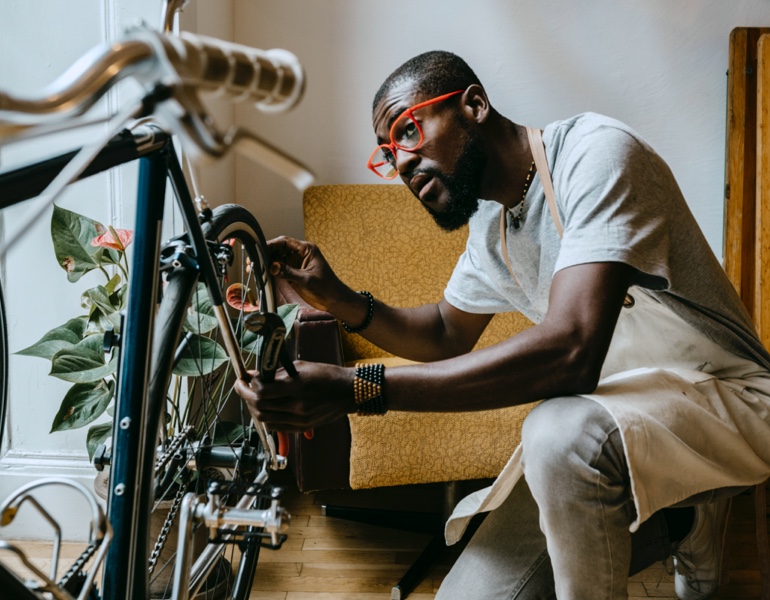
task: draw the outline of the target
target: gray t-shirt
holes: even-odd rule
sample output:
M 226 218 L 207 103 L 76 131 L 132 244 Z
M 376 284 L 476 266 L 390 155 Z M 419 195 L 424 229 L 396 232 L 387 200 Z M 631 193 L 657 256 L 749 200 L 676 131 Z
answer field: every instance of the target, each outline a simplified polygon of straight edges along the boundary
M 759 341 L 751 320 L 693 217 L 668 166 L 633 130 L 616 120 L 588 112 L 545 127 L 543 138 L 564 233 L 560 239 L 547 205 L 539 176 L 535 177 L 525 199 L 521 228 L 515 229 L 508 223 L 507 249 L 518 283 L 511 277 L 501 253 L 499 224 L 501 208 L 498 202 L 481 200 L 478 212 L 471 218 L 468 242 L 445 289 L 445 299 L 455 307 L 470 313 L 521 312 L 538 324 L 547 313 L 550 287 L 555 272 L 571 266 L 597 262 L 624 262 L 636 270 L 632 284 L 643 288 L 691 325 L 730 352 L 770 369 L 770 356 Z

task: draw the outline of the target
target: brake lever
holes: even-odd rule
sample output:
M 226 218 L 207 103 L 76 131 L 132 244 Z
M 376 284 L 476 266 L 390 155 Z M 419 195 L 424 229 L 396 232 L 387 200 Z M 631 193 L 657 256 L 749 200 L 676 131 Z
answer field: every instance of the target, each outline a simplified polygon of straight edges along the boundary
M 286 327 L 281 318 L 274 313 L 253 312 L 246 316 L 244 323 L 248 330 L 261 336 L 262 341 L 257 354 L 257 367 L 263 380 L 267 382 L 273 382 L 279 364 L 286 370 L 290 377 L 295 377 L 297 372 L 285 346 L 284 341 L 286 333 Z
M 260 375 L 264 381 L 269 382 L 274 381 L 276 370 L 279 362 L 291 377 L 296 377 L 298 373 L 289 355 L 284 343 L 286 328 L 281 318 L 275 313 L 254 312 L 245 317 L 244 322 L 247 329 L 262 336 L 263 340 L 257 355 L 257 363 Z M 304 432 L 304 437 L 309 440 L 314 437 L 314 430 L 310 429 Z

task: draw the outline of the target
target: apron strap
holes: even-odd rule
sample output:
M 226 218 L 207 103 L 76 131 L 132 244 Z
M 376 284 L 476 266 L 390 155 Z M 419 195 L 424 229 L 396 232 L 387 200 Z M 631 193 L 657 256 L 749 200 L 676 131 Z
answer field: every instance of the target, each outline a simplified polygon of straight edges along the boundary
M 530 147 L 548 204 L 550 212 L 560 238 L 563 238 L 563 227 L 558 212 L 553 185 L 545 154 L 541 131 L 537 129 L 526 127 Z M 500 225 L 501 251 L 508 270 L 519 287 L 522 287 L 512 268 L 507 249 L 506 220 L 507 210 L 504 205 L 501 210 Z M 634 307 L 635 301 L 631 294 L 627 293 L 623 304 L 624 308 Z
M 554 222 L 560 238 L 563 237 L 563 227 L 558 213 L 553 185 L 546 157 L 542 138 L 542 134 L 540 130 L 527 127 L 527 131 L 530 147 L 547 201 Z
M 553 186 L 545 154 L 541 131 L 537 129 L 526 127 L 530 147 L 534 160 L 549 207 L 555 225 L 560 238 L 563 236 L 563 229 L 557 208 Z M 507 224 L 506 219 L 507 209 L 504 205 L 501 210 L 500 225 L 501 252 L 509 272 L 518 285 L 522 287 L 512 268 L 507 249 Z

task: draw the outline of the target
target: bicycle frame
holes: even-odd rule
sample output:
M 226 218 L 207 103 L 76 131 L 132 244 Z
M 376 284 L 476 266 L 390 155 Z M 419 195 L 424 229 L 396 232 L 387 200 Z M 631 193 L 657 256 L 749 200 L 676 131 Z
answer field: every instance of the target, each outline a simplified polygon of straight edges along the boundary
M 113 526 L 113 541 L 104 567 L 103 598 L 147 598 L 148 531 L 139 525 L 148 522 L 152 493 L 152 477 L 142 476 L 153 467 L 156 439 L 148 425 L 159 422 L 163 405 L 148 398 L 148 383 L 151 368 L 148 348 L 152 347 L 155 309 L 158 294 L 161 233 L 167 181 L 171 182 L 195 257 L 194 276 L 208 282 L 216 281 L 216 269 L 201 228 L 196 210 L 169 134 L 155 126 L 144 126 L 136 133 L 123 132 L 106 147 L 79 179 L 138 159 L 140 164 L 138 184 L 134 246 L 128 306 L 120 343 L 115 413 L 113 421 L 113 444 L 109 488 L 108 518 Z M 74 154 L 66 154 L 0 174 L 0 209 L 33 197 L 41 191 Z M 215 552 L 203 564 L 197 563 L 199 580 L 204 579 L 215 563 L 217 556 Z M 223 301 L 219 289 L 211 286 L 212 303 L 221 305 Z M 258 475 L 259 482 L 265 481 L 265 470 Z M 271 438 L 262 443 L 272 444 Z
M 0 93 L 0 138 L 20 140 L 68 130 L 88 122 L 81 118 L 117 80 L 130 76 L 143 86 L 144 98 L 110 118 L 120 127 L 132 119 L 151 116 L 160 126 L 144 124 L 132 132 L 124 130 L 103 147 L 98 139 L 82 149 L 0 174 L 0 209 L 44 193 L 52 203 L 67 183 L 139 159 L 139 183 L 128 308 L 122 317 L 108 500 L 108 520 L 113 524 L 114 540 L 104 567 L 103 597 L 108 599 L 147 598 L 148 532 L 138 525 L 147 523 L 152 497 L 153 463 L 156 451 L 156 432 L 150 426 L 159 422 L 166 398 L 149 398 L 155 310 L 158 296 L 161 235 L 167 180 L 174 189 L 192 256 L 179 256 L 180 269 L 191 278 L 205 282 L 225 348 L 237 378 L 248 379 L 240 349 L 223 301 L 213 257 L 171 141 L 171 133 L 180 135 L 187 150 L 217 157 L 238 146 L 249 158 L 286 177 L 302 190 L 313 181 L 309 169 L 242 127 L 220 132 L 197 96 L 199 89 L 228 93 L 236 101 L 251 99 L 262 112 L 282 112 L 294 106 L 304 91 L 304 73 L 297 59 L 284 49 L 262 50 L 191 34 L 167 36 L 141 26 L 129 31 L 124 39 L 110 47 L 96 48 L 87 55 L 88 67 L 73 67 L 55 82 L 56 94 L 27 99 Z M 254 422 L 263 450 L 254 490 L 244 491 L 231 519 L 219 507 L 189 500 L 186 517 L 216 528 L 223 523 L 224 540 L 232 539 L 230 526 L 265 527 L 276 539 L 283 513 L 276 503 L 259 517 L 250 515 L 258 486 L 267 480 L 267 469 L 282 469 L 286 464 L 263 424 Z M 209 574 L 220 553 L 214 548 L 197 559 L 191 578 L 193 588 Z M 173 16 L 187 0 L 166 0 L 164 7 L 165 30 L 168 34 Z M 179 552 L 190 560 L 183 537 Z M 0 251 L 0 257 L 12 243 L 7 241 Z

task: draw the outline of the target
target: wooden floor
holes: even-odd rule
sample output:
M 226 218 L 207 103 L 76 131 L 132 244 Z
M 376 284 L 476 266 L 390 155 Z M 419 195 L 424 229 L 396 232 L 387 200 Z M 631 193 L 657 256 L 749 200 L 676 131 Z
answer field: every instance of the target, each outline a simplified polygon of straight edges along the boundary
M 391 598 L 391 589 L 429 540 L 429 535 L 397 531 L 370 525 L 358 524 L 322 516 L 321 503 L 340 499 L 329 495 L 302 495 L 289 482 L 283 499 L 292 516 L 288 539 L 279 551 L 263 550 L 250 600 L 386 600 Z M 724 586 L 717 597 L 722 600 L 754 600 L 760 597 L 760 584 L 754 535 L 753 496 L 746 495 L 735 498 L 731 528 L 729 570 L 730 582 Z M 660 563 L 633 577 L 629 584 L 629 599 L 654 598 L 661 600 L 676 600 L 672 578 Z M 441 563 L 433 567 L 426 578 L 408 598 L 412 600 L 432 600 L 457 553 L 452 549 Z M 50 548 L 40 543 L 24 543 L 30 554 L 39 557 L 47 556 Z M 63 556 L 75 556 L 80 550 L 74 545 L 66 544 Z M 373 495 L 388 503 L 387 494 L 377 490 Z
M 285 503 L 292 516 L 289 539 L 281 550 L 263 553 L 250 600 L 390 600 L 392 588 L 430 539 L 429 535 L 395 531 L 375 526 L 359 524 L 323 517 L 320 505 L 330 500 L 329 495 L 304 495 L 290 488 L 285 495 Z M 661 600 L 676 600 L 671 577 L 660 563 L 633 577 L 629 584 L 629 599 L 654 598 Z M 432 600 L 460 548 L 450 551 L 441 563 L 432 568 L 426 578 L 407 599 L 412 600 Z

